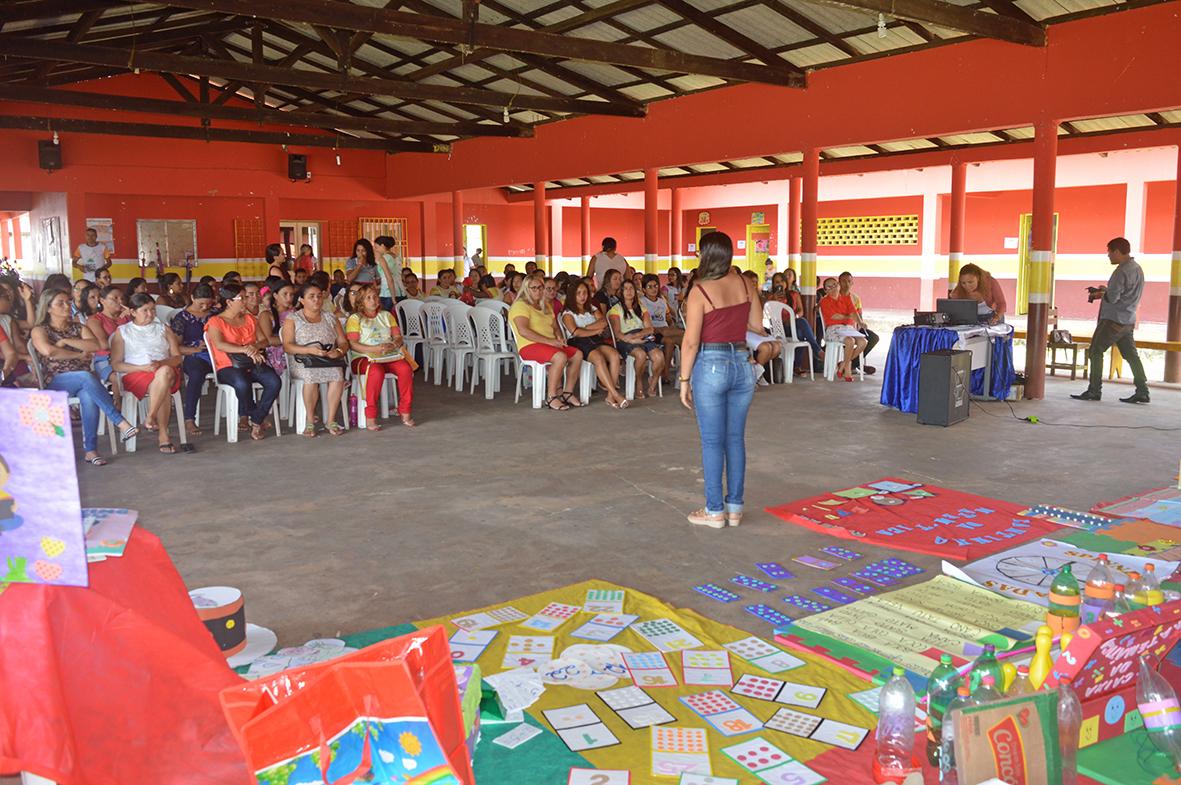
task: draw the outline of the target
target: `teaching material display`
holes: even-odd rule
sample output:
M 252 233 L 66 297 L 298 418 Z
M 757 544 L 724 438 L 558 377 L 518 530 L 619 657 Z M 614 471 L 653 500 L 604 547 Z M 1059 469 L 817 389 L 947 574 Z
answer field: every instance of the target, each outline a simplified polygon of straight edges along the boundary
M 887 478 L 766 509 L 786 521 L 838 537 L 958 560 L 976 559 L 1032 538 L 1045 535 L 1055 528 L 1052 523 L 1021 514 L 1027 506 L 978 496 L 936 486 Z
M 1135 495 L 1131 495 L 1112 502 L 1103 502 L 1093 507 L 1091 511 L 1107 515 L 1138 519 L 1145 519 L 1169 526 L 1181 527 L 1181 487 L 1165 487 Z
M 979 783 L 995 778 L 1005 782 L 1020 782 L 1026 785 L 1057 785 L 1062 782 L 1062 765 L 1057 715 L 1058 693 L 1050 691 L 980 705 L 966 706 L 953 712 L 954 738 L 954 755 L 960 783 Z

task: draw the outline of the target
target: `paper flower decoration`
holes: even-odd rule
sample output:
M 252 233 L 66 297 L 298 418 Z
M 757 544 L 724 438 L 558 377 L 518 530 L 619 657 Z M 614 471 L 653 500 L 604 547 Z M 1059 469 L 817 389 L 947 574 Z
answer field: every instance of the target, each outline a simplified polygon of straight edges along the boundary
M 65 437 L 66 410 L 64 406 L 53 406 L 50 396 L 43 394 L 33 394 L 28 396 L 28 400 L 19 406 L 19 416 L 21 425 L 31 430 L 38 435 L 48 437 L 52 436 Z

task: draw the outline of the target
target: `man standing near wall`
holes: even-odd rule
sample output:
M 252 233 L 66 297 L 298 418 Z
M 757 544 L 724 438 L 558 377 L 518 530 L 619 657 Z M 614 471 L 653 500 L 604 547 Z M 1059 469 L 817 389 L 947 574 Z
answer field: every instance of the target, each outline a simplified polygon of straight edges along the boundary
M 1077 400 L 1100 401 L 1103 378 L 1103 356 L 1112 345 L 1117 346 L 1132 370 L 1136 392 L 1120 401 L 1127 403 L 1150 403 L 1150 398 L 1145 373 L 1135 345 L 1134 332 L 1138 306 L 1144 287 L 1144 275 L 1141 267 L 1130 254 L 1130 242 L 1118 236 L 1107 243 L 1107 254 L 1110 261 L 1116 267 L 1106 286 L 1088 287 L 1088 302 L 1101 301 L 1097 324 L 1088 352 L 1090 368 L 1089 388 L 1084 392 L 1070 396 Z
M 105 244 L 99 244 L 97 230 L 93 228 L 87 228 L 85 233 L 87 241 L 76 248 L 72 258 L 72 266 L 81 271 L 85 280 L 94 281 L 97 270 L 109 264 L 111 253 Z
M 623 256 L 616 253 L 617 243 L 613 237 L 605 237 L 602 242 L 602 250 L 591 258 L 587 271 L 587 276 L 595 279 L 597 283 L 601 286 L 608 271 L 614 269 L 623 274 L 627 268 L 627 261 Z

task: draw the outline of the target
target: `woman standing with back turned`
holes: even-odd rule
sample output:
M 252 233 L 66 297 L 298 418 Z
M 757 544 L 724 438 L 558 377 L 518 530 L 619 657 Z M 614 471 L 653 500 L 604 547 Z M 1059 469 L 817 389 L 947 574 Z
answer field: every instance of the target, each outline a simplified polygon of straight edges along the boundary
M 687 516 L 690 523 L 718 528 L 739 524 L 742 520 L 745 464 L 745 423 L 756 385 L 749 364 L 750 351 L 745 342 L 747 331 L 762 332 L 762 312 L 755 290 L 741 275 L 731 272 L 733 241 L 725 233 L 711 232 L 700 241 L 700 261 L 693 287 L 689 290 L 684 303 L 685 332 L 682 344 L 681 401 L 686 407 L 695 410 L 702 443 L 702 458 L 707 506 Z M 722 489 L 723 468 L 726 475 L 726 491 L 724 499 Z

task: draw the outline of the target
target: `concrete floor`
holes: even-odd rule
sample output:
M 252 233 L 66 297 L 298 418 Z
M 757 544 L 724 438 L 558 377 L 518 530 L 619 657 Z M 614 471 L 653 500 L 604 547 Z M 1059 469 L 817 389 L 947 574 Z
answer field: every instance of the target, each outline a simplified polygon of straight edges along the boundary
M 689 526 L 683 516 L 703 504 L 696 424 L 672 391 L 620 413 L 597 399 L 586 409 L 555 413 L 513 404 L 510 387 L 493 402 L 416 381 L 415 431 L 392 424 L 380 433 L 356 432 L 309 441 L 292 435 L 230 445 L 209 433 L 196 441 L 199 453 L 162 457 L 141 437 L 141 453 L 119 456 L 104 468 L 80 467 L 83 503 L 94 506 L 126 506 L 140 510 L 139 524 L 161 537 L 189 587 L 225 583 L 245 589 L 250 620 L 275 629 L 282 645 L 475 608 L 593 577 L 632 587 L 759 634 L 770 635 L 770 625 L 690 590 L 700 581 L 724 582 L 737 572 L 755 574 L 754 561 L 782 561 L 837 541 L 768 516 L 763 507 L 892 474 L 1013 501 L 1051 503 L 1085 510 L 1096 502 L 1172 482 L 1178 467 L 1177 432 L 1061 427 L 1049 423 L 1181 426 L 1181 391 L 1158 390 L 1148 408 L 1118 403 L 1130 387 L 1111 385 L 1102 404 L 1070 401 L 1082 382 L 1048 381 L 1045 401 L 1014 404 L 1018 415 L 1039 415 L 1043 425 L 1015 421 L 1004 402 L 974 406 L 969 420 L 948 429 L 915 424 L 915 418 L 878 405 L 880 375 L 855 384 L 800 381 L 757 391 L 748 429 L 747 520 L 740 528 L 720 531 Z M 791 590 L 800 591 L 856 569 L 822 573 L 797 564 Z M 938 569 L 937 560 L 912 553 L 901 556 L 930 570 L 920 581 Z M 878 559 L 884 549 L 858 547 Z

